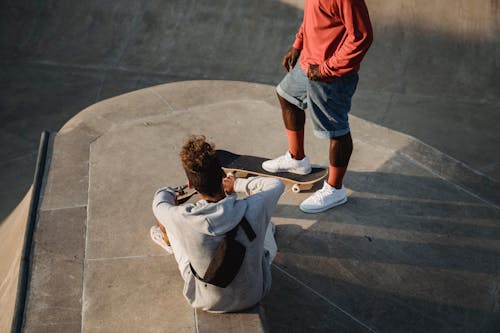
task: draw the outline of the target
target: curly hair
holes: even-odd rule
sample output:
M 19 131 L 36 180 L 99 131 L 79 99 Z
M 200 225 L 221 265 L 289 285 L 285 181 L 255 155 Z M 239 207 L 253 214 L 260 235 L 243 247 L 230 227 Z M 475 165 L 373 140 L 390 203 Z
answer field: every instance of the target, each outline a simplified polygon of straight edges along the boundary
M 214 144 L 206 142 L 206 136 L 200 135 L 190 135 L 184 139 L 183 145 L 180 152 L 181 161 L 187 177 L 194 188 L 201 193 L 212 196 L 220 192 L 222 188 L 222 180 L 224 176 L 224 173 L 217 158 Z

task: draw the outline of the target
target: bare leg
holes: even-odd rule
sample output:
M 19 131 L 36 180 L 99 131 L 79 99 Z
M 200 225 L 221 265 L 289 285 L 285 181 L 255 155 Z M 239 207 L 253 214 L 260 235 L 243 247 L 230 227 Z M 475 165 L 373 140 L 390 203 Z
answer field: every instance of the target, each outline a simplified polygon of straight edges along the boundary
M 287 134 L 290 153 L 294 159 L 300 160 L 305 157 L 304 146 L 304 135 L 305 113 L 304 111 L 286 100 L 279 95 L 278 94 L 278 98 L 281 106 L 283 119 Z
M 349 133 L 343 136 L 331 139 L 330 142 L 329 157 L 330 161 L 328 183 L 332 186 L 338 189 L 342 187 L 344 177 L 346 173 L 348 164 L 353 150 L 353 146 L 351 134 Z
M 170 244 L 168 236 L 165 228 L 162 224 L 157 221 L 157 225 L 158 225 L 163 235 L 163 238 L 166 243 L 166 244 L 170 246 Z

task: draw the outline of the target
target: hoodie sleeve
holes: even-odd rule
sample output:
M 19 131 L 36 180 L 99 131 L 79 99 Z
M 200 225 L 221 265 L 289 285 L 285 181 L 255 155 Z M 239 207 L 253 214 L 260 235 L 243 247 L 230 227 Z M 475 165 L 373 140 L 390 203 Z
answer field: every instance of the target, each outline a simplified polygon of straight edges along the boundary
M 269 212 L 273 210 L 277 204 L 280 197 L 284 191 L 284 184 L 279 180 L 275 178 L 267 177 L 252 177 L 248 178 L 237 178 L 235 181 L 234 190 L 237 192 L 244 192 L 249 195 L 253 195 L 257 194 L 262 197 L 268 211 Z
M 168 216 L 168 212 L 171 208 L 175 207 L 175 195 L 172 191 L 167 188 L 161 188 L 155 192 L 152 205 L 153 212 L 158 221 L 165 220 L 165 217 Z

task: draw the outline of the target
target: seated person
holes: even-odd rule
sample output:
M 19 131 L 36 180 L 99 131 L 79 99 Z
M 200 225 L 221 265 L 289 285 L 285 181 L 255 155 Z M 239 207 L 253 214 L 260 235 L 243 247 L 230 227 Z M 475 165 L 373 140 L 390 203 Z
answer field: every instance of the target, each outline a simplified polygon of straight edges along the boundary
M 176 193 L 169 188 L 161 188 L 155 193 L 152 208 L 157 220 L 168 235 L 162 233 L 160 227 L 154 226 L 151 231 L 152 238 L 165 249 L 169 249 L 169 241 L 184 283 L 184 296 L 193 307 L 212 312 L 232 312 L 242 310 L 256 305 L 270 290 L 271 282 L 270 266 L 276 254 L 277 248 L 274 237 L 274 227 L 270 220 L 279 199 L 284 190 L 283 182 L 273 178 L 255 177 L 244 179 L 235 179 L 232 175 L 226 176 L 220 165 L 213 145 L 207 142 L 204 136 L 189 136 L 184 142 L 180 155 L 188 181 L 188 186 L 197 190 L 200 200 L 194 204 L 176 205 Z M 235 240 L 243 245 L 245 249 L 240 268 L 227 286 L 222 287 L 202 281 L 207 275 L 209 266 L 220 243 L 234 229 Z M 235 192 L 243 192 L 249 195 L 242 199 L 238 199 Z

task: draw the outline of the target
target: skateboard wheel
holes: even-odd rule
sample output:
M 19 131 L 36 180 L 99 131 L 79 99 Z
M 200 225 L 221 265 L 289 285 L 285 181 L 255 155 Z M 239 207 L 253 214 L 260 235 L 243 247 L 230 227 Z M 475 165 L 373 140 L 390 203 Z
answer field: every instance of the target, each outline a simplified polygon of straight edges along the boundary
M 298 184 L 294 184 L 291 189 L 292 189 L 292 192 L 295 193 L 299 193 L 301 190 L 299 185 Z

